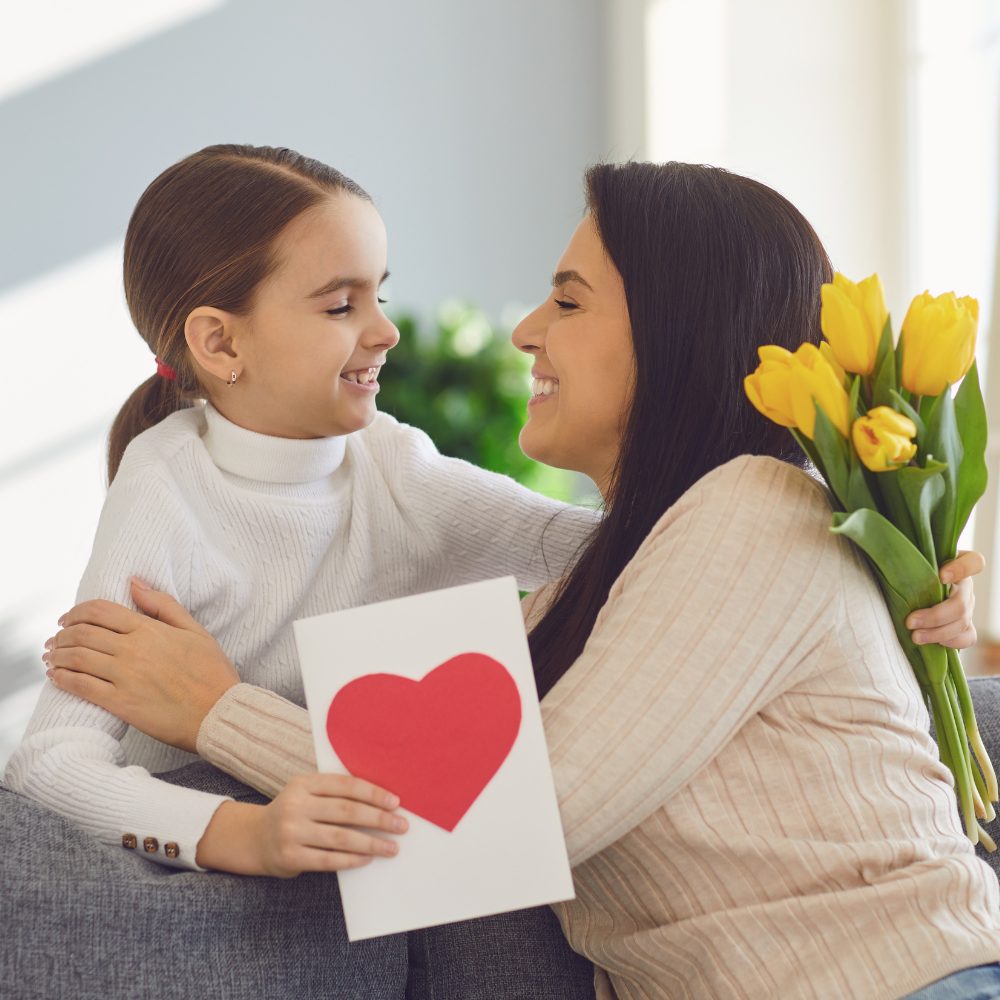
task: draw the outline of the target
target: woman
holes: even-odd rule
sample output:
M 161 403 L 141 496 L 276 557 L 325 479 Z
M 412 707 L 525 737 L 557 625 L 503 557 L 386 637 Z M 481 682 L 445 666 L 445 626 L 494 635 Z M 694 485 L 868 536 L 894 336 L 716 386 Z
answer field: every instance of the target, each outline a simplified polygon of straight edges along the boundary
M 588 213 L 558 264 L 552 295 L 514 331 L 514 344 L 535 357 L 535 390 L 520 442 L 528 455 L 591 475 L 605 496 L 607 515 L 570 575 L 528 599 L 526 609 L 549 746 L 577 890 L 576 901 L 556 907 L 570 943 L 597 964 L 600 997 L 856 997 L 953 996 L 982 979 L 991 983 L 976 996 L 1000 996 L 1000 917 L 995 876 L 974 854 L 959 825 L 950 779 L 927 732 L 928 718 L 877 587 L 851 545 L 830 533 L 828 494 L 806 474 L 788 433 L 756 416 L 742 394 L 742 380 L 761 344 L 819 340 L 819 287 L 832 276 L 826 256 L 809 225 L 787 201 L 761 184 L 715 169 L 678 164 L 599 166 L 588 172 Z M 274 695 L 238 683 L 206 634 L 162 594 L 136 595 L 159 622 L 101 603 L 74 608 L 49 653 L 54 682 L 101 703 L 161 739 L 192 741 L 202 755 L 266 792 L 301 770 L 311 754 L 305 713 Z M 141 707 L 159 686 L 157 666 L 184 658 L 198 675 L 191 709 Z

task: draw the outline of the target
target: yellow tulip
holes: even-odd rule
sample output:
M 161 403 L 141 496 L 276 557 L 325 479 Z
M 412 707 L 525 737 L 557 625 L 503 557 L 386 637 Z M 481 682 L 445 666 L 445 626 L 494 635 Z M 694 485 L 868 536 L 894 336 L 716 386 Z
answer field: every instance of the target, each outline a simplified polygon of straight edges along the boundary
M 849 399 L 842 380 L 813 343 L 803 343 L 789 359 L 790 374 L 789 387 L 793 414 L 796 427 L 810 439 L 814 439 L 815 425 L 815 405 L 819 406 L 842 436 L 847 438 L 849 434 Z
M 829 343 L 824 341 L 819 344 L 820 355 L 830 364 L 842 385 L 847 389 L 849 389 L 848 379 L 849 377 L 836 358 Z
M 766 417 L 784 427 L 796 427 L 791 403 L 790 386 L 792 353 L 774 344 L 758 348 L 760 363 L 755 371 L 744 378 L 744 385 L 747 395 L 754 407 Z
M 833 282 L 821 286 L 821 327 L 839 364 L 845 371 L 869 376 L 874 369 L 879 344 L 888 315 L 885 305 L 882 284 L 878 275 L 874 274 L 856 284 L 840 273 L 835 273 Z
M 852 430 L 852 438 L 856 452 L 865 466 L 873 472 L 889 471 L 907 464 L 917 452 L 917 445 L 913 440 L 917 432 L 916 426 L 909 418 L 885 405 L 873 409 L 855 421 Z
M 936 396 L 942 393 L 947 385 L 956 383 L 967 373 L 975 357 L 978 316 L 978 302 L 972 297 L 957 298 L 953 292 L 934 297 L 927 290 L 913 299 L 903 323 L 903 355 L 901 380 L 905 388 L 916 395 Z

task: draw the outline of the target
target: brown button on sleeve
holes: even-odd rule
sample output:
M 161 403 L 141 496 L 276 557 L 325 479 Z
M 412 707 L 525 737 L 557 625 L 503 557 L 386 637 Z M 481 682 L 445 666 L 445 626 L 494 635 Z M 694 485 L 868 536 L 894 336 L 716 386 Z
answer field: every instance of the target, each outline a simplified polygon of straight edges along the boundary
M 135 849 L 137 845 L 137 838 L 135 834 L 131 833 L 125 833 L 122 837 L 122 847 L 129 849 Z
M 157 853 L 159 845 L 157 838 L 149 836 L 151 837 L 145 837 L 143 842 L 144 848 L 147 853 Z
M 164 851 L 167 858 L 176 859 L 179 855 L 179 848 L 177 843 L 173 842 L 169 842 L 164 845 Z

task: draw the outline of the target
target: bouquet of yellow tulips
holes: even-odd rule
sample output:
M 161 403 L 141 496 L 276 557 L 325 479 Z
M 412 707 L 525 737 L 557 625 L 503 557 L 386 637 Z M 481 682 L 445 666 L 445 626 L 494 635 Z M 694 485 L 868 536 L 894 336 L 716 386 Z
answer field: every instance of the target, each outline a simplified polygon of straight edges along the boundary
M 935 644 L 915 646 L 904 623 L 911 612 L 945 598 L 937 567 L 955 557 L 958 538 L 988 481 L 985 460 L 987 421 L 974 357 L 979 304 L 972 298 L 922 293 L 912 301 L 895 344 L 880 279 L 875 274 L 857 284 L 839 274 L 822 287 L 821 327 L 825 340 L 819 347 L 805 342 L 794 353 L 775 345 L 759 348 L 760 366 L 744 380 L 751 403 L 766 417 L 789 429 L 826 481 L 841 509 L 833 515 L 833 531 L 849 538 L 864 551 L 882 587 L 901 646 L 908 658 L 934 722 L 941 759 L 954 774 L 960 808 L 968 837 L 994 851 L 996 846 L 976 819 L 993 820 L 998 794 L 996 775 L 979 734 L 967 681 L 957 652 Z

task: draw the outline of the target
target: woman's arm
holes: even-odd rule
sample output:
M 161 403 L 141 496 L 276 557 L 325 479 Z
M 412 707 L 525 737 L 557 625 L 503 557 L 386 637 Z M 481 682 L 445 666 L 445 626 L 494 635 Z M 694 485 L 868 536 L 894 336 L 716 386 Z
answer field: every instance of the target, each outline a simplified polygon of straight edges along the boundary
M 133 584 L 132 594 L 143 614 L 100 600 L 76 606 L 62 619 L 66 627 L 49 641 L 52 682 L 102 706 L 160 740 L 189 749 L 196 749 L 205 759 L 272 798 L 292 777 L 315 771 L 314 752 L 307 711 L 268 690 L 240 683 L 234 668 L 209 634 L 171 596 Z M 937 619 L 938 639 L 960 648 L 976 640 L 969 619 L 972 610 L 971 573 L 981 572 L 983 561 L 979 553 L 967 553 L 941 570 L 957 581 L 950 599 L 918 615 Z M 662 606 L 667 609 L 678 601 L 677 590 L 686 593 L 689 578 L 702 574 L 702 564 L 714 551 L 711 543 L 676 569 L 685 586 L 673 582 Z M 543 711 L 548 713 L 560 691 L 559 687 L 545 700 Z M 162 670 L 163 663 L 175 664 L 175 670 Z
M 543 701 L 543 718 L 571 863 L 578 865 L 626 834 L 684 787 L 762 707 L 814 670 L 812 652 L 851 624 L 844 619 L 843 587 L 857 582 L 844 574 L 846 542 L 829 532 L 830 511 L 816 486 L 795 469 L 773 460 L 745 456 L 707 475 L 662 518 L 613 587 L 581 655 Z M 873 585 L 872 601 L 881 601 Z

